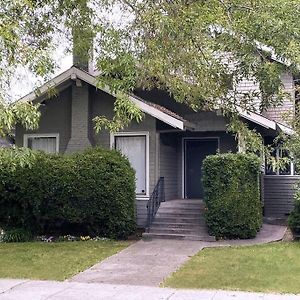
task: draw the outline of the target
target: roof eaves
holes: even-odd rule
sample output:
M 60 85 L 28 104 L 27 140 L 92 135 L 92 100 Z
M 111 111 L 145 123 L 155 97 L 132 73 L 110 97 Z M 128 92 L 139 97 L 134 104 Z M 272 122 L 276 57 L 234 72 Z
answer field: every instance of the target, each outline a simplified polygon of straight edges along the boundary
M 249 111 L 247 111 L 241 108 L 242 107 L 237 107 L 237 110 L 240 116 L 257 124 L 260 125 L 265 128 L 269 129 L 276 130 L 277 126 L 276 127 L 276 122 L 265 117 L 259 114 Z
M 24 102 L 33 102 L 36 98 L 46 94 L 50 90 L 48 89 L 54 88 L 61 84 L 70 79 L 73 80 L 80 79 L 88 83 L 97 88 L 97 79 L 92 75 L 74 66 L 52 79 L 43 85 L 38 89 L 34 91 L 20 99 L 17 101 Z M 132 95 L 128 94 L 130 100 L 134 103 L 144 112 L 162 121 L 175 128 L 185 130 L 184 121 L 171 115 L 164 111 L 160 110 L 141 99 Z M 108 86 L 104 86 L 106 87 L 101 87 L 101 90 L 115 97 L 117 95 L 110 90 Z

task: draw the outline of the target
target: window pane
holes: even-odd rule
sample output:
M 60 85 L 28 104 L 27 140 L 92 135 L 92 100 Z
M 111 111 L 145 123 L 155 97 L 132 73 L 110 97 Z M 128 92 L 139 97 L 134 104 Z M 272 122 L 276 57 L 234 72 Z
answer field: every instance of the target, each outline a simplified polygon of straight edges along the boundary
M 28 140 L 28 148 L 35 150 L 39 150 L 43 151 L 47 153 L 56 153 L 56 137 L 29 137 Z
M 136 194 L 146 194 L 146 136 L 115 136 L 115 145 L 116 149 L 120 151 L 124 155 L 128 158 L 132 166 L 136 172 Z

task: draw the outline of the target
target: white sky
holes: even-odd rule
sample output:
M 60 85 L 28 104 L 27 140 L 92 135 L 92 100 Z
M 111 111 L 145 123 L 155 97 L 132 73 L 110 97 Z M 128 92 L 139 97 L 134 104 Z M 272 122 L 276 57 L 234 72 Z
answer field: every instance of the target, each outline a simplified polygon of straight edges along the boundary
M 10 94 L 13 101 L 18 99 L 33 91 L 37 87 L 45 83 L 25 69 L 18 70 L 15 78 L 11 83 L 11 89 Z M 65 50 L 67 41 L 59 41 L 61 46 L 57 48 L 53 56 L 58 66 L 51 78 L 55 77 L 66 70 L 72 66 L 72 55 L 70 54 L 66 55 Z M 132 16 L 121 11 L 120 6 L 115 6 L 109 14 L 106 10 L 98 13 L 98 16 L 112 23 L 117 26 L 122 26 L 126 24 L 132 20 Z
M 20 69 L 14 80 L 12 81 L 10 94 L 13 101 L 17 100 L 22 97 L 33 91 L 37 87 L 44 83 L 43 82 L 26 69 Z M 58 75 L 66 70 L 72 66 L 72 55 L 65 55 L 63 50 L 59 49 L 55 54 L 56 60 L 58 67 L 55 71 L 53 75 L 51 76 L 52 78 Z

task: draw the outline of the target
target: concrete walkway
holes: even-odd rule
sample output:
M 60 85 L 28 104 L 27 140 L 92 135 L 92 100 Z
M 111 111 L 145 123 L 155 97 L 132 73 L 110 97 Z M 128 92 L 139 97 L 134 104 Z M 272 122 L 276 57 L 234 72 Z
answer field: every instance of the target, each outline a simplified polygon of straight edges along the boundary
M 128 285 L 159 286 L 165 278 L 175 271 L 192 256 L 201 250 L 206 247 L 212 247 L 236 245 L 249 245 L 266 243 L 281 240 L 285 233 L 287 227 L 264 224 L 262 229 L 255 239 L 243 240 L 237 240 L 213 242 L 208 242 L 181 240 L 171 240 L 155 239 L 151 241 L 145 241 L 141 240 L 115 255 L 110 257 L 87 270 L 78 274 L 69 280 L 79 282 L 94 283 L 124 284 Z
M 156 239 L 151 241 L 145 241 L 141 240 L 115 255 L 108 258 L 100 263 L 95 265 L 91 268 L 73 277 L 69 281 L 85 282 L 90 283 L 101 283 L 122 284 L 131 285 L 158 286 L 167 276 L 173 272 L 192 256 L 198 252 L 204 247 L 204 243 L 196 241 L 189 241 L 167 240 Z
M 251 239 L 239 240 L 230 240 L 218 241 L 214 243 L 210 243 L 212 247 L 213 246 L 234 246 L 251 245 L 255 245 L 264 244 L 272 242 L 281 241 L 283 238 L 287 230 L 286 226 L 273 225 L 267 224 L 263 224 L 262 228 L 255 238 Z
M 166 288 L 121 285 L 97 284 L 44 281 L 8 280 L 0 280 L 0 300 L 80 300 L 84 299 L 93 300 L 169 300 L 256 300 L 293 300 L 300 299 L 300 295 L 285 295 L 256 293 L 208 290 L 178 290 Z

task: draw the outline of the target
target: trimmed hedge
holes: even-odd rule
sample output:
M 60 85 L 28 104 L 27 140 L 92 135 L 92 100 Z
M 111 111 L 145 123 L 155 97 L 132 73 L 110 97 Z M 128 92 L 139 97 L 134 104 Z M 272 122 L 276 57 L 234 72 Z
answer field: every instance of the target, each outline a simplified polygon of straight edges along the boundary
M 260 166 L 260 161 L 258 157 L 254 155 L 244 154 L 235 154 L 229 153 L 227 154 L 220 154 L 209 156 L 204 160 L 202 170 L 203 176 L 204 200 L 206 204 L 206 221 L 210 234 L 220 238 L 250 238 L 255 237 L 262 224 L 262 204 L 260 198 L 259 180 Z
M 20 228 L 27 230 L 33 234 L 46 234 L 50 233 L 65 234 L 71 233 L 114 238 L 125 238 L 135 230 L 135 174 L 128 160 L 116 151 L 97 148 L 93 148 L 82 153 L 69 156 L 51 155 L 26 149 L 4 149 L 0 151 L 0 226 L 5 230 Z
M 288 224 L 290 228 L 294 235 L 299 236 L 300 236 L 300 191 L 297 191 L 295 195 L 294 209 L 293 210 L 290 215 L 288 219 Z M 298 187 L 299 189 L 299 186 Z

